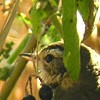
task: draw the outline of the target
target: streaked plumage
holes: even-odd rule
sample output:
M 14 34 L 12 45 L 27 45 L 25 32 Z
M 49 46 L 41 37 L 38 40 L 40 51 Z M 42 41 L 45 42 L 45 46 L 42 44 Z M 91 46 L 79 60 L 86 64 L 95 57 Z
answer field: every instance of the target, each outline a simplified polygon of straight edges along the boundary
M 48 46 L 42 50 L 39 54 L 39 60 L 38 62 L 40 70 L 41 68 L 41 73 L 40 75 L 46 84 L 51 85 L 55 92 L 54 91 L 54 96 L 53 100 L 99 100 L 100 98 L 100 64 L 100 57 L 95 51 L 84 45 L 81 46 L 81 54 L 80 52 L 81 58 L 81 70 L 79 79 L 75 82 L 73 82 L 64 66 L 63 61 L 63 50 L 64 52 L 63 44 L 61 43 L 57 44 L 53 44 L 49 46 Z

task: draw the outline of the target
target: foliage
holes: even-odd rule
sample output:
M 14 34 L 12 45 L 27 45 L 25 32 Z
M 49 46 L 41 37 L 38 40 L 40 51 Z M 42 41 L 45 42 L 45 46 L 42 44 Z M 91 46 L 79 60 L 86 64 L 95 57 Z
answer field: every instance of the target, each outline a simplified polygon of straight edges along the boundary
M 8 57 L 7 60 L 6 64 L 1 68 L 0 69 L 0 80 L 5 80 L 10 76 L 11 72 L 14 67 L 13 65 L 12 65 L 14 61 L 15 61 L 19 54 L 24 48 L 28 41 L 30 34 L 27 34 L 26 36 L 20 44 L 16 50 L 15 49 L 11 56 Z M 4 52 L 10 50 L 11 52 L 11 49 L 12 43 L 10 44 L 6 44 L 6 45 L 8 48 L 9 49 L 2 51 Z M 11 47 L 9 47 L 9 46 L 10 46 Z M 5 56 L 4 55 L 4 57 L 5 57 Z
M 4 47 L 0 53 L 1 57 L 0 55 L 0 63 L 4 58 L 8 58 L 9 56 L 9 54 L 12 49 L 12 47 L 14 43 L 12 42 L 7 43 L 5 45 L 5 49 Z

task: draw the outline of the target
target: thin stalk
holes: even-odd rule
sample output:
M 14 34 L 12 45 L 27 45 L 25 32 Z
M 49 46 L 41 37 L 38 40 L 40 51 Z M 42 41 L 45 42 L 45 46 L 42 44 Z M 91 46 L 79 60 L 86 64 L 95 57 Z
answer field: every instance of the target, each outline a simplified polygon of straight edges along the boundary
M 14 19 L 15 18 L 18 7 L 20 0 L 15 0 L 13 6 L 10 11 L 6 21 L 5 22 L 5 23 L 0 33 L 0 50 L 1 52 L 2 48 L 7 36 L 11 26 Z
M 22 58 L 20 56 L 16 62 L 15 67 L 11 74 L 9 78 L 6 82 L 0 94 L 0 100 L 7 100 L 7 99 L 15 85 L 22 72 L 24 69 L 27 62 L 28 61 Z M 24 50 L 23 53 L 27 52 L 31 52 L 32 49 L 36 47 L 36 40 L 33 34 L 30 36 L 28 43 L 26 44 L 28 45 L 26 45 Z
M 19 54 L 24 48 L 28 41 L 30 34 L 29 32 L 24 38 L 17 48 L 16 47 L 16 51 L 15 49 L 14 52 L 10 55 L 12 56 L 9 56 L 8 60 L 7 58 L 7 63 L 12 64 L 18 56 Z
M 61 34 L 62 38 L 64 37 L 64 36 L 61 23 L 59 21 L 56 15 L 53 15 L 53 17 L 51 17 L 52 21 L 55 26 L 57 31 Z

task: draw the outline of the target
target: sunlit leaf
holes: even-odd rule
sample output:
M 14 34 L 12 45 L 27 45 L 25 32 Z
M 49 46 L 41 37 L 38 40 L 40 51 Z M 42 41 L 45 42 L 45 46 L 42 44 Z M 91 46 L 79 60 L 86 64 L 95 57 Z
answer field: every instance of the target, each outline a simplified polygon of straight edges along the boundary
M 32 18 L 31 22 L 32 22 L 33 29 L 33 33 L 36 35 L 38 32 L 38 30 L 41 24 L 41 20 L 46 17 L 46 13 L 42 10 L 44 9 L 38 8 L 37 9 L 36 4 L 32 9 L 30 13 Z
M 25 24 L 31 26 L 31 20 L 27 18 L 25 14 L 21 13 L 19 13 L 21 14 L 16 16 L 16 17 L 23 21 Z
M 58 32 L 55 27 L 56 26 L 52 25 L 51 26 L 47 32 L 45 34 L 42 39 L 43 44 L 48 44 L 54 42 L 60 41 L 61 39 L 60 33 L 59 35 Z

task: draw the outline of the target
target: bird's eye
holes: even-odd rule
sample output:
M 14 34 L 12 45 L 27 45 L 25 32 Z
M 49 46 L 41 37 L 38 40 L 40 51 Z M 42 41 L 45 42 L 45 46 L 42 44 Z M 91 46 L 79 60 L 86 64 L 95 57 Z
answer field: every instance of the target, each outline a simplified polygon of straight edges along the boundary
M 48 54 L 45 59 L 47 63 L 51 62 L 54 58 L 54 56 L 50 54 Z

